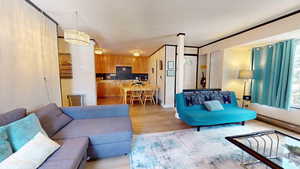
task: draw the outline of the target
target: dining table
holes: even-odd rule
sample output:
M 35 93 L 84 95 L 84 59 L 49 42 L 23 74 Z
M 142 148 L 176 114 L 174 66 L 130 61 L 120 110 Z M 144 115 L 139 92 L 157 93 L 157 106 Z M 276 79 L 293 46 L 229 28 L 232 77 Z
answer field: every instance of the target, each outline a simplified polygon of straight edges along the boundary
M 158 101 L 158 91 L 159 87 L 155 85 L 143 84 L 137 84 L 139 85 L 135 84 L 136 85 L 132 84 L 128 84 L 130 85 L 123 85 L 121 88 L 123 92 L 122 91 L 123 95 L 123 100 L 124 104 L 127 104 L 127 101 L 128 93 L 132 91 L 138 91 L 136 90 L 143 91 L 147 91 L 151 90 L 153 91 L 154 89 L 155 93 L 155 100 Z

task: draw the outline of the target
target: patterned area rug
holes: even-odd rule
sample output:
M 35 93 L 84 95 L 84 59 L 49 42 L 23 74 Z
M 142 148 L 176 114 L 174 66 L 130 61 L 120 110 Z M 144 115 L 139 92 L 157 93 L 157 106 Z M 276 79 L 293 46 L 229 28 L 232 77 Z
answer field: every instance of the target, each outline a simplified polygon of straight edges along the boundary
M 177 131 L 163 133 L 147 134 L 135 136 L 130 159 L 131 169 L 243 169 L 240 165 L 242 155 L 241 150 L 226 140 L 225 137 L 228 136 L 243 134 L 270 129 L 262 126 L 253 126 L 247 125 L 243 126 L 239 125 L 227 125 L 225 126 L 202 128 L 200 132 L 198 132 L 194 129 L 181 130 Z M 257 165 L 249 168 L 266 168 L 265 166 Z

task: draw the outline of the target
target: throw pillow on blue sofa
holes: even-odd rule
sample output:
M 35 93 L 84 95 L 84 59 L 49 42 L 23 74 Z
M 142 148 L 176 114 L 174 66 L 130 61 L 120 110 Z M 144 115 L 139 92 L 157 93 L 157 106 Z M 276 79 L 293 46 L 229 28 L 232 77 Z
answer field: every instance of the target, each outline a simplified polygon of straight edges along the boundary
M 224 110 L 224 108 L 220 102 L 221 101 L 215 100 L 211 100 L 213 101 L 208 101 L 204 102 L 204 104 L 207 109 L 207 110 L 212 111 L 217 111 Z
M 24 118 L 9 124 L 5 126 L 0 127 L 0 131 L 2 129 L 6 129 L 8 137 L 8 139 L 11 145 L 13 152 L 15 152 L 18 150 L 35 136 L 38 132 L 42 132 L 46 137 L 47 135 L 44 130 L 43 130 L 39 121 L 36 115 L 35 114 L 31 114 Z
M 1 128 L 3 129 L 0 129 L 0 163 L 8 157 L 13 153 L 12 150 L 10 143 L 8 141 L 8 136 L 5 128 Z

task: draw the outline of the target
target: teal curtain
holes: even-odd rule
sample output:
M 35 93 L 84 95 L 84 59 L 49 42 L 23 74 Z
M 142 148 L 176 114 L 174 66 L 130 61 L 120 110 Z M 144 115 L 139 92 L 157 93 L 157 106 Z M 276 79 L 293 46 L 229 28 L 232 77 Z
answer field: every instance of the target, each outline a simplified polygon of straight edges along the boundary
M 288 41 L 279 42 L 275 44 L 257 48 L 252 49 L 253 68 L 254 72 L 254 78 L 252 88 L 252 102 L 281 108 L 288 109 L 289 108 L 291 93 L 292 76 L 293 64 L 295 52 L 295 47 L 296 43 L 295 40 L 286 40 Z

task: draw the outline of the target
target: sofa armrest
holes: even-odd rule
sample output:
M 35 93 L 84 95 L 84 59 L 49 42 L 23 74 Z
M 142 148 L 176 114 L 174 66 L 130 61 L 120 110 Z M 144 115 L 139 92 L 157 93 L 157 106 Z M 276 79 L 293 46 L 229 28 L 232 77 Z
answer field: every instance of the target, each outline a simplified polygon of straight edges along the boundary
M 127 104 L 122 104 L 118 105 L 112 105 L 96 106 L 92 106 L 78 107 L 80 106 L 72 107 L 62 107 L 61 109 L 63 112 L 71 117 L 76 120 L 77 119 L 92 119 L 97 118 L 116 117 L 128 117 L 129 115 L 129 108 Z

